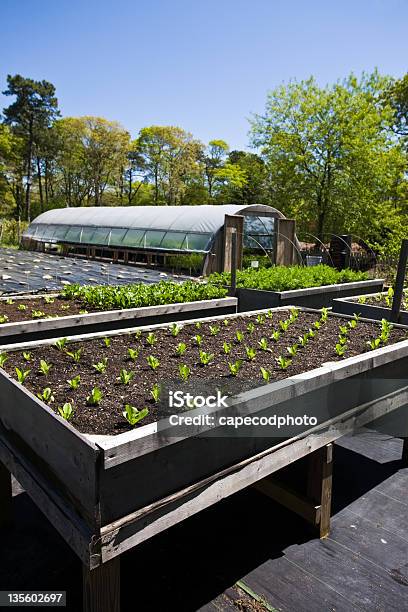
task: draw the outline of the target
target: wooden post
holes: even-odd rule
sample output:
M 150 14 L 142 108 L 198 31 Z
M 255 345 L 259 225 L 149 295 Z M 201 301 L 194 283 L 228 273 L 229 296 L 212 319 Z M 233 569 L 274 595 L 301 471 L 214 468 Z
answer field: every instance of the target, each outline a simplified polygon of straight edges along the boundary
M 237 234 L 235 228 L 231 230 L 231 296 L 235 297 L 236 293 L 236 283 L 237 261 Z
M 11 474 L 7 468 L 0 461 L 0 528 L 9 527 L 12 523 L 12 487 Z
M 404 288 L 404 284 L 407 265 L 408 257 L 408 239 L 401 240 L 402 241 L 395 285 L 394 296 L 392 305 L 391 316 L 391 321 L 398 322 L 401 305 L 403 296 Z
M 103 564 L 96 569 L 90 570 L 84 566 L 83 569 L 83 612 L 120 612 L 120 555 L 108 562 Z
M 320 533 L 320 538 L 328 537 L 330 530 L 331 501 L 332 491 L 332 475 L 333 453 L 333 446 L 331 443 L 317 450 L 311 455 L 310 460 L 307 487 L 307 497 L 321 505 L 319 529 Z

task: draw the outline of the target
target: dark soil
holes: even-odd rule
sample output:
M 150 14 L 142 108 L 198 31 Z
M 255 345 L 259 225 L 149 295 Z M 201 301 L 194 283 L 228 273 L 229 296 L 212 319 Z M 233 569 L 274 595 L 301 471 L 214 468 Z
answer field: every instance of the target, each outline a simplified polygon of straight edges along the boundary
M 376 297 L 367 297 L 362 303 L 391 309 L 392 305 L 392 298 L 390 299 L 385 295 L 380 295 Z M 408 293 L 405 292 L 402 302 L 401 306 L 401 310 L 408 311 Z
M 286 319 L 290 311 L 275 311 L 271 319 L 259 324 L 256 315 L 229 319 L 228 327 L 218 320 L 212 324 L 219 328 L 218 335 L 211 335 L 210 322 L 202 323 L 200 330 L 193 324 L 186 324 L 176 337 L 171 336 L 168 326 L 155 331 L 156 343 L 151 347 L 147 342 L 147 333 L 112 336 L 110 347 L 106 346 L 102 338 L 68 344 L 62 352 L 53 346 L 42 346 L 30 350 L 29 361 L 24 360 L 22 352 L 11 352 L 3 368 L 16 379 L 15 367 L 31 370 L 24 384 L 35 395 L 47 387 L 51 387 L 54 399 L 49 405 L 55 412 L 66 402 L 71 402 L 75 410 L 71 422 L 81 432 L 99 434 L 116 434 L 132 428 L 122 415 L 126 403 L 141 409 L 148 406 L 149 414 L 136 426 L 141 426 L 155 421 L 163 415 L 150 393 L 155 382 L 166 388 L 166 383 L 181 388 L 179 364 L 186 364 L 192 369 L 189 384 L 213 393 L 218 387 L 231 394 L 265 384 L 260 372 L 260 365 L 271 372 L 270 382 L 275 381 L 319 367 L 325 362 L 342 360 L 335 351 L 340 325 L 347 325 L 347 320 L 330 316 L 304 348 L 300 347 L 288 368 L 283 371 L 274 359 L 281 355 L 290 358 L 286 348 L 298 342 L 298 338 L 309 330 L 319 318 L 319 314 L 302 312 L 276 342 L 271 339 L 272 332 L 279 329 L 279 321 Z M 349 331 L 346 358 L 360 354 L 370 350 L 366 343 L 380 335 L 380 323 L 359 322 L 355 328 Z M 202 336 L 202 350 L 215 356 L 209 365 L 200 365 L 198 346 L 193 338 L 198 334 Z M 87 397 L 95 386 L 104 394 L 100 403 L 97 407 L 87 405 Z M 388 343 L 392 344 L 407 339 L 407 330 L 400 328 L 393 328 Z M 134 378 L 126 385 L 117 380 L 122 369 L 134 372 Z M 236 377 L 230 375 L 228 363 L 234 363 L 239 358 L 243 363 Z M 161 363 L 155 372 L 146 363 L 149 355 L 155 356 Z M 92 366 L 107 357 L 106 373 L 98 373 Z M 39 374 L 40 359 L 52 365 L 48 375 Z M 78 375 L 82 378 L 76 391 L 70 388 L 66 381 Z M 82 348 L 80 363 L 75 363 L 66 351 L 72 352 Z M 187 349 L 183 356 L 176 356 L 175 350 L 178 343 L 186 343 Z M 245 346 L 257 349 L 254 361 L 247 360 Z M 136 362 L 130 361 L 127 348 L 140 349 Z M 269 351 L 261 350 L 258 344 L 262 337 L 267 339 Z M 222 349 L 224 341 L 232 344 L 231 354 L 226 355 Z M 244 332 L 244 340 L 239 344 L 236 339 L 236 331 Z M 256 326 L 251 334 L 247 329 L 248 322 Z
M 84 306 L 80 301 L 64 299 L 60 297 L 32 297 L 34 298 L 22 299 L 17 300 L 13 298 L 0 301 L 0 322 L 1 320 L 1 315 L 7 315 L 7 320 L 2 323 L 7 323 L 25 321 L 36 319 L 42 319 L 66 316 L 89 312 L 94 312 L 98 309 L 85 310 Z M 26 309 L 21 309 L 23 305 Z

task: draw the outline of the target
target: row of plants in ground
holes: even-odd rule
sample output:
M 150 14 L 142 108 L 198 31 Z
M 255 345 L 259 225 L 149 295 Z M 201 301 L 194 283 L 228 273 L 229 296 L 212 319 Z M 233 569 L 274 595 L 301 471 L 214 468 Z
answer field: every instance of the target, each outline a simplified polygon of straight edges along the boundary
M 394 296 L 394 290 L 391 286 L 386 293 L 379 293 L 375 295 L 359 296 L 356 300 L 358 303 L 378 306 L 390 308 L 392 307 Z M 408 310 L 408 289 L 404 290 L 403 297 L 401 304 L 401 310 Z
M 368 274 L 364 272 L 347 269 L 339 271 L 327 265 L 321 264 L 313 267 L 295 266 L 286 267 L 282 266 L 274 266 L 267 268 L 254 269 L 250 268 L 239 271 L 237 271 L 237 287 L 242 288 L 266 290 L 281 291 L 300 289 L 368 280 Z M 214 273 L 209 276 L 208 280 L 211 284 L 223 286 L 229 285 L 231 281 L 231 275 L 227 272 L 221 273 Z
M 252 316 L 227 318 L 222 321 L 175 324 L 160 329 L 72 343 L 63 338 L 51 345 L 41 346 L 20 352 L 9 351 L 0 355 L 0 366 L 64 418 L 71 421 L 82 431 L 92 433 L 114 433 L 132 426 L 152 422 L 158 418 L 158 407 L 166 381 L 172 381 L 176 385 L 205 382 L 213 389 L 221 387 L 231 394 L 312 369 L 328 361 L 343 359 L 406 338 L 407 332 L 402 328 L 394 328 L 389 322 L 373 323 L 362 322 L 357 315 L 349 320 L 329 316 L 327 309 L 313 313 L 307 313 L 294 308 L 289 311 L 271 311 Z
M 57 298 L 50 296 L 21 300 L 11 298 L 0 301 L 0 324 L 20 320 L 38 319 L 63 316 L 70 314 L 85 314 L 90 311 L 124 309 L 207 300 L 222 298 L 227 295 L 227 290 L 221 286 L 189 281 L 178 283 L 167 281 L 161 281 L 156 284 L 138 284 L 118 286 L 81 286 L 77 284 L 66 285 Z

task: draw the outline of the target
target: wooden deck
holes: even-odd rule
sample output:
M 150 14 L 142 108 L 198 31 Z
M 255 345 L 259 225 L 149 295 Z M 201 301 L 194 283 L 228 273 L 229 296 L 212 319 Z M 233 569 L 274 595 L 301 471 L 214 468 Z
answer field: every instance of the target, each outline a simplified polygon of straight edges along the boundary
M 399 612 L 408 608 L 408 469 L 401 466 L 402 441 L 364 429 L 356 436 L 344 438 L 335 445 L 334 465 L 332 530 L 328 539 L 319 541 L 310 532 L 304 521 L 252 489 L 239 493 L 147 542 L 122 557 L 122 610 L 195 612 L 280 610 L 290 612 L 349 612 L 355 610 Z M 67 589 L 68 610 L 78 612 L 81 608 L 81 563 L 14 481 L 14 506 L 16 526 L 3 532 L 0 556 L 0 589 Z

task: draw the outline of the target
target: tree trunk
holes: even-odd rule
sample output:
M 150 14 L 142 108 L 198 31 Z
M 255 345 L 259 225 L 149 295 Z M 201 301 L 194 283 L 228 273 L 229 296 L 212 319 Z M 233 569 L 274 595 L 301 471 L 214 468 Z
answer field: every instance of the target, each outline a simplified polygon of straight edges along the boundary
M 29 127 L 29 138 L 27 156 L 27 169 L 26 196 L 25 206 L 26 210 L 26 219 L 29 223 L 31 220 L 31 188 L 32 166 L 32 159 L 33 137 L 33 120 L 30 116 Z
M 40 159 L 37 155 L 36 163 L 37 161 L 37 174 L 39 191 L 40 201 L 40 208 L 41 212 L 44 212 L 44 205 L 43 190 L 42 185 L 41 170 L 41 166 Z

